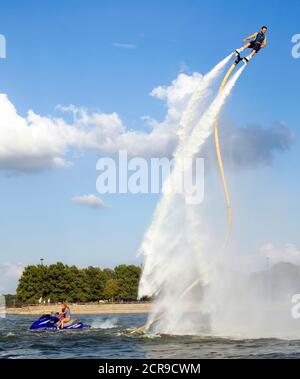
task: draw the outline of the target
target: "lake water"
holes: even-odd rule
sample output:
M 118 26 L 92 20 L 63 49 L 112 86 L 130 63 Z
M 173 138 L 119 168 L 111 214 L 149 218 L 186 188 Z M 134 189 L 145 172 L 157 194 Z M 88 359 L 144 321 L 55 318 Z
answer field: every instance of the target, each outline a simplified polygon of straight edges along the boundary
M 300 340 L 261 339 L 251 340 L 236 340 L 195 336 L 155 336 L 151 335 L 139 336 L 130 335 L 128 329 L 141 325 L 146 321 L 147 315 L 143 314 L 117 315 L 88 315 L 80 316 L 81 321 L 92 325 L 91 329 L 78 331 L 40 332 L 32 332 L 27 329 L 37 317 L 31 316 L 14 316 L 10 315 L 5 319 L 0 319 L 0 358 L 114 358 L 212 358 L 300 358 Z

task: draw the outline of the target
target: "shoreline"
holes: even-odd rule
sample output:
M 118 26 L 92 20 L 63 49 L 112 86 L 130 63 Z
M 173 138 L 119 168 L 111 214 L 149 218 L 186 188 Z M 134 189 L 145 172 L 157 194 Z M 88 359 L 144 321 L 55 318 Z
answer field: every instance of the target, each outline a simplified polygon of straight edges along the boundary
M 150 313 L 152 309 L 152 303 L 123 303 L 119 304 L 115 303 L 102 303 L 100 304 L 70 304 L 71 312 L 78 315 L 83 314 L 122 314 L 145 313 Z M 53 312 L 57 312 L 61 309 L 59 304 L 55 304 L 53 305 L 31 305 L 18 308 L 6 308 L 6 314 L 17 315 L 40 315 L 47 314 Z

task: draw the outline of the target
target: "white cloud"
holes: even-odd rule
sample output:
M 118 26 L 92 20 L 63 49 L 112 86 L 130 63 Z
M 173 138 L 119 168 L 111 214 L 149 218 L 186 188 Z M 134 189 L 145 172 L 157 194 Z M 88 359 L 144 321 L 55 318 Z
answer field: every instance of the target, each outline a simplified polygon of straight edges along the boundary
M 116 42 L 111 45 L 114 45 L 112 46 L 116 48 L 127 49 L 136 49 L 137 46 L 133 44 L 127 43 L 120 43 Z
M 189 74 L 182 73 L 168 86 L 158 86 L 151 91 L 150 95 L 166 103 L 166 113 L 163 120 L 159 121 L 148 116 L 142 118 L 142 123 L 146 122 L 149 129 L 147 132 L 129 129 L 123 122 L 117 113 L 89 112 L 87 108 L 71 105 L 66 107 L 57 105 L 57 110 L 63 113 L 61 117 L 41 116 L 30 109 L 25 117 L 21 116 L 5 94 L 0 94 L 0 169 L 21 171 L 25 172 L 41 170 L 53 167 L 60 168 L 66 168 L 73 164 L 70 160 L 71 151 L 73 157 L 86 150 L 93 150 L 112 155 L 120 150 L 127 150 L 128 156 L 153 157 L 171 157 L 177 142 L 177 136 L 178 126 L 183 112 L 193 92 L 204 77 L 198 73 Z M 276 140 L 276 146 L 280 146 L 282 137 L 283 133 Z M 253 144 L 257 145 L 257 141 L 253 140 Z
M 264 270 L 275 264 L 283 262 L 298 265 L 300 265 L 300 251 L 297 246 L 291 243 L 287 243 L 281 247 L 277 247 L 270 243 L 266 243 L 259 247 L 258 251 L 253 252 L 249 254 L 241 254 L 240 251 L 233 251 L 229 252 L 224 258 L 223 264 L 228 265 L 232 268 L 238 271 L 246 273 L 259 271 Z
M 150 95 L 157 98 L 161 100 L 166 100 L 168 108 L 167 112 L 167 116 L 164 122 L 176 122 L 176 125 L 180 120 L 180 118 L 192 94 L 203 78 L 202 74 L 196 73 L 191 74 L 193 75 L 188 75 L 184 73 L 180 73 L 176 79 L 172 81 L 171 86 L 159 86 L 155 88 L 151 91 Z
M 276 247 L 271 243 L 267 243 L 261 247 L 261 251 L 269 261 L 271 265 L 272 264 L 275 264 L 281 262 L 286 262 L 291 263 L 296 265 L 300 265 L 300 250 L 293 244 L 286 244 L 282 247 L 280 248 Z
M 1 277 L 18 279 L 21 275 L 24 269 L 23 265 L 22 264 L 18 264 L 7 262 L 3 262 L 5 263 L 0 263 L 0 267 Z
M 275 122 L 269 127 L 264 127 L 260 125 L 247 125 L 244 127 L 238 127 L 232 124 L 228 124 L 221 128 L 221 139 L 223 142 L 223 158 L 227 165 L 231 165 L 234 169 L 243 168 L 256 167 L 260 165 L 267 165 L 271 164 L 276 153 L 288 151 L 294 142 L 294 138 L 293 134 L 285 124 L 281 122 Z M 214 150 L 213 141 L 210 141 L 210 148 Z
M 24 267 L 22 264 L 18 263 L 5 262 L 1 262 L 0 265 L 0 293 L 4 294 L 8 293 L 12 293 L 15 291 L 18 280 L 21 276 L 24 269 Z
M 98 197 L 94 195 L 91 194 L 89 195 L 76 196 L 72 198 L 72 202 L 76 204 L 86 206 L 92 208 L 104 208 L 105 206 L 104 202 Z
M 25 117 L 20 116 L 14 106 L 5 94 L 0 94 L 0 169 L 23 171 L 35 171 L 51 167 L 66 168 L 72 164 L 67 157 L 69 151 L 95 150 L 107 153 L 115 153 L 125 148 L 130 156 L 142 156 L 146 157 L 171 155 L 178 139 L 176 135 L 179 120 L 184 107 L 196 85 L 202 78 L 200 74 L 189 76 L 182 73 L 167 87 L 158 87 L 152 91 L 151 95 L 167 102 L 168 107 L 165 119 L 161 122 L 148 118 L 149 132 L 144 132 L 128 129 L 124 124 L 116 112 L 109 114 L 98 112 L 90 112 L 85 108 L 72 105 L 65 107 L 58 105 L 57 109 L 62 112 L 62 118 L 41 116 L 30 110 Z M 71 115 L 71 121 L 67 122 L 67 118 L 68 114 Z

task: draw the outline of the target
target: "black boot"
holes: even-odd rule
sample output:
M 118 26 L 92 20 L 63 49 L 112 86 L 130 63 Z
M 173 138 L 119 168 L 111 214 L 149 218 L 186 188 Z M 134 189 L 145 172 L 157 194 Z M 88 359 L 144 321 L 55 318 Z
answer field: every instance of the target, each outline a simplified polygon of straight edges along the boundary
M 242 59 L 240 55 L 241 54 L 239 54 L 236 59 L 235 62 L 235 64 L 238 64 Z

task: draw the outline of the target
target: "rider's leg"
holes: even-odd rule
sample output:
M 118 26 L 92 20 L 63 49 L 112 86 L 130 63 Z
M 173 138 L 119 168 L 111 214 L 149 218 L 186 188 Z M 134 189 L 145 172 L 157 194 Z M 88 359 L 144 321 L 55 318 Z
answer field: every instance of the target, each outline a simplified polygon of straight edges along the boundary
M 64 324 L 69 322 L 70 320 L 71 322 L 71 318 L 69 317 L 65 318 L 64 317 L 61 321 L 61 329 L 65 328 L 64 327 Z
M 237 54 L 241 54 L 245 49 L 249 47 L 251 43 L 247 43 L 247 44 L 240 48 L 235 50 L 235 51 Z
M 246 59 L 248 62 L 251 58 L 252 60 L 252 57 L 258 52 L 256 50 L 252 50 L 250 54 L 246 57 Z

